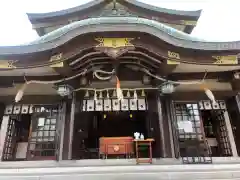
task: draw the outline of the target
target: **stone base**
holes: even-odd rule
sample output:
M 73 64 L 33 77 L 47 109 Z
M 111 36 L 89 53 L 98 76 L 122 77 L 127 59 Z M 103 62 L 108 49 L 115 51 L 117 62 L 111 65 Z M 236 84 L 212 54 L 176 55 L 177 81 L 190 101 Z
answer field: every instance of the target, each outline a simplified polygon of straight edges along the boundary
M 60 180 L 64 179 L 79 180 L 123 180 L 144 180 L 148 179 L 155 180 L 188 180 L 195 179 L 193 180 L 222 179 L 240 179 L 240 158 L 213 158 L 214 164 L 182 165 L 180 160 L 172 159 L 154 159 L 154 165 L 136 165 L 135 159 L 126 160 L 126 159 L 96 160 L 63 161 L 59 162 L 52 161 L 26 162 L 0 162 L 0 180 L 38 180 Z

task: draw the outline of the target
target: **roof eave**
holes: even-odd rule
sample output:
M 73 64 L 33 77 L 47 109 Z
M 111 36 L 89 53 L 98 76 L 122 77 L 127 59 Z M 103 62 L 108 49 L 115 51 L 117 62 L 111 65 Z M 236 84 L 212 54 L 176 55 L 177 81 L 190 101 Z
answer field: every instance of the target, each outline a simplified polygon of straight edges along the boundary
M 109 0 L 94 0 L 79 6 L 62 10 L 58 11 L 51 12 L 45 13 L 27 13 L 28 19 L 32 22 L 44 19 L 59 17 L 71 14 L 88 9 L 95 6 L 99 5 L 108 1 L 111 1 Z
M 35 22 L 40 21 L 46 19 L 54 18 L 58 18 L 72 14 L 80 12 L 93 7 L 98 6 L 104 3 L 108 3 L 112 0 L 94 0 L 82 5 L 75 7 L 63 10 L 53 12 L 43 13 L 27 13 L 28 18 L 32 24 Z M 129 4 L 142 9 L 146 9 L 157 13 L 163 13 L 178 16 L 184 16 L 190 18 L 194 20 L 198 20 L 199 16 L 200 18 L 201 12 L 203 10 L 190 11 L 186 11 L 170 9 L 163 8 L 154 6 L 147 4 L 134 0 L 121 0 L 120 2 Z
M 186 16 L 191 17 L 196 20 L 200 17 L 202 10 L 187 11 L 171 9 L 163 8 L 155 6 L 148 4 L 135 0 L 123 0 L 126 2 L 130 4 L 143 9 L 147 9 L 158 13 L 164 13 L 173 15 L 182 16 Z

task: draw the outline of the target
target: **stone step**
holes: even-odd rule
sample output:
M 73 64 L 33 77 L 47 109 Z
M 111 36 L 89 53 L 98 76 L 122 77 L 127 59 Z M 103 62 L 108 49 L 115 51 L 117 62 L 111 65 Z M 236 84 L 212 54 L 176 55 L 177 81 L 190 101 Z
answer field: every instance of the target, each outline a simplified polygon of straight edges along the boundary
M 20 168 L 4 169 L 0 169 L 0 180 L 54 180 L 124 180 L 179 180 L 217 180 L 225 180 L 229 179 L 240 180 L 240 164 L 211 164 L 205 165 L 144 165 L 122 166 L 81 167 L 63 167 L 41 168 Z

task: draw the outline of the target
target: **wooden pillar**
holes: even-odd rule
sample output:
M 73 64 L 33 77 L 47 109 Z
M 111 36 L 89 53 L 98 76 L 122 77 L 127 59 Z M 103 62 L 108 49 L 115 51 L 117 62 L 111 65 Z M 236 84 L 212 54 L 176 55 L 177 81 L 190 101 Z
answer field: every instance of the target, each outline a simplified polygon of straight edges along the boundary
M 66 102 L 63 102 L 62 105 L 62 107 L 58 109 L 60 109 L 60 113 L 59 111 L 60 115 L 58 121 L 60 121 L 59 124 L 59 129 L 60 137 L 59 142 L 60 140 L 59 151 L 59 155 L 58 159 L 61 160 L 63 160 L 63 155 L 64 145 L 64 141 L 65 127 L 66 111 Z
M 173 116 L 172 112 L 173 112 L 171 108 L 172 108 L 171 104 L 171 100 L 169 96 L 166 96 L 163 98 L 162 99 L 163 115 L 165 124 L 165 131 L 167 135 L 166 142 L 167 144 L 168 142 L 167 157 L 172 158 L 176 157 L 175 148 L 174 137 L 173 120 Z
M 73 139 L 74 125 L 75 113 L 76 97 L 74 91 L 72 96 L 71 111 L 70 116 L 69 131 L 69 137 L 68 152 L 68 160 L 71 160 L 72 158 L 72 147 Z
M 167 158 L 171 158 L 175 157 L 175 150 L 173 133 L 172 124 L 173 119 L 172 118 L 171 104 L 171 100 L 170 100 L 169 96 L 162 96 L 161 99 L 162 108 L 163 126 L 164 137 L 166 152 L 166 154 L 165 154 Z
M 160 131 L 159 116 L 161 116 L 161 112 L 158 112 L 158 108 L 162 108 L 161 107 L 157 107 L 157 98 L 156 93 L 149 93 L 147 97 L 148 106 L 148 110 L 147 117 L 149 124 L 148 137 L 150 138 L 154 138 L 155 140 L 153 148 L 153 157 L 156 158 L 162 157 L 163 152 L 162 147 L 163 149 L 162 140 L 162 139 Z
M 236 146 L 238 153 L 239 157 L 240 155 L 240 102 L 239 95 L 238 95 L 235 97 L 230 98 L 227 100 L 227 104 L 228 116 L 229 114 L 231 124 L 234 137 Z
M 162 157 L 167 157 L 165 138 L 166 138 L 165 135 L 165 131 L 166 127 L 164 127 L 164 122 L 166 119 L 165 120 L 163 119 L 162 106 L 161 101 L 159 95 L 157 95 L 157 108 L 158 116 L 158 120 L 160 131 L 161 143 Z
M 166 97 L 160 97 L 159 93 L 157 92 L 149 94 L 148 99 L 148 113 L 149 111 L 148 118 L 150 119 L 151 123 L 151 127 L 148 129 L 152 130 L 152 138 L 155 138 L 156 142 L 154 144 L 153 154 L 155 157 L 172 158 L 174 155 L 172 151 L 172 146 L 174 145 L 171 145 L 172 139 L 171 128 L 170 123 L 171 123 L 167 113 L 165 102 Z
M 10 120 L 10 116 L 3 116 L 2 119 L 1 127 L 0 132 L 0 159 L 2 160 L 4 146 L 7 133 L 9 121 Z
M 230 144 L 232 151 L 232 153 L 233 157 L 238 157 L 237 149 L 236 147 L 235 140 L 233 134 L 232 128 L 229 116 L 227 111 L 225 111 L 224 114 L 225 123 L 227 128 L 228 137 L 229 137 Z

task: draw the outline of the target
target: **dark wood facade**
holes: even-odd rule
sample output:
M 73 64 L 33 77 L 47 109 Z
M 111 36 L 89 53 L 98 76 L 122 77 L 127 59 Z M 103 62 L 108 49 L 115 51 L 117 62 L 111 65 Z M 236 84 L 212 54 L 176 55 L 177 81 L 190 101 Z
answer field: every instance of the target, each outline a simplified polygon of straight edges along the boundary
M 155 158 L 179 158 L 188 152 L 187 146 L 206 150 L 204 139 L 194 142 L 190 139 L 200 136 L 204 137 L 204 131 L 199 119 L 204 110 L 213 110 L 222 113 L 216 115 L 219 120 L 216 127 L 223 129 L 224 133 L 217 130 L 220 145 L 223 150 L 219 154 L 223 156 L 236 156 L 236 147 L 239 152 L 239 145 L 234 143 L 232 130 L 237 137 L 238 131 L 225 126 L 227 108 L 220 108 L 222 102 L 227 102 L 232 125 L 235 118 L 232 110 L 238 110 L 233 99 L 239 92 L 239 62 L 240 42 L 210 42 L 198 39 L 188 34 L 192 31 L 200 15 L 200 11 L 189 12 L 163 9 L 154 7 L 132 0 L 98 0 L 72 9 L 43 14 L 28 14 L 31 23 L 41 37 L 35 41 L 26 45 L 10 47 L 0 47 L 0 89 L 1 102 L 6 105 L 13 104 L 10 113 L 5 110 L 5 116 L 14 117 L 22 113 L 23 105 L 30 104 L 35 108 L 31 115 L 31 131 L 40 134 L 55 132 L 54 143 L 47 140 L 51 147 L 41 141 L 36 143 L 37 136 L 33 138 L 29 132 L 28 147 L 31 151 L 31 143 L 45 148 L 44 153 L 40 149 L 37 154 L 51 153 L 47 158 L 58 160 L 76 159 L 87 153 L 82 147 L 82 137 L 78 131 L 88 127 L 91 120 L 97 117 L 92 110 L 88 112 L 83 111 L 83 102 L 93 99 L 94 93 L 103 93 L 105 98 L 109 92 L 113 93 L 115 89 L 115 80 L 102 80 L 93 76 L 96 70 L 110 71 L 115 70 L 125 94 L 130 92 L 132 97 L 134 91 L 145 90 L 147 95 L 144 99 L 147 105 L 146 112 L 146 136 L 150 137 L 155 139 L 153 154 Z M 198 115 L 193 114 L 188 115 L 194 123 L 194 132 L 191 137 L 186 133 L 181 133 L 177 128 L 179 118 L 183 120 L 187 111 L 198 111 Z M 203 80 L 206 85 L 213 93 L 220 104 L 215 109 L 199 84 L 184 84 L 179 82 L 189 82 Z M 71 86 L 72 97 L 60 97 L 57 93 L 57 88 L 61 85 Z M 161 86 L 167 82 L 175 82 L 175 91 L 170 94 L 161 94 Z M 16 94 L 20 84 L 28 84 L 22 100 L 17 103 L 13 103 Z M 45 123 L 42 129 L 33 130 L 40 116 L 44 117 L 49 124 Z M 43 157 L 33 156 L 29 150 L 26 160 L 40 159 Z M 57 111 L 53 113 L 45 106 L 57 104 Z M 199 107 L 204 100 L 210 104 L 211 108 L 207 109 Z M 8 149 L 5 155 L 11 159 L 2 157 L 3 160 L 11 160 L 12 156 L 8 156 Z M 38 107 L 43 107 L 43 113 L 37 112 Z M 85 98 L 86 91 L 90 92 L 90 98 Z M 226 132 L 230 133 L 229 137 L 222 135 Z M 180 30 L 173 29 L 177 24 Z M 40 138 L 53 138 L 47 135 Z M 10 146 L 5 144 L 5 149 Z M 211 154 L 208 150 L 207 156 Z M 7 75 L 10 71 L 12 75 Z M 129 114 L 133 111 L 129 109 Z

